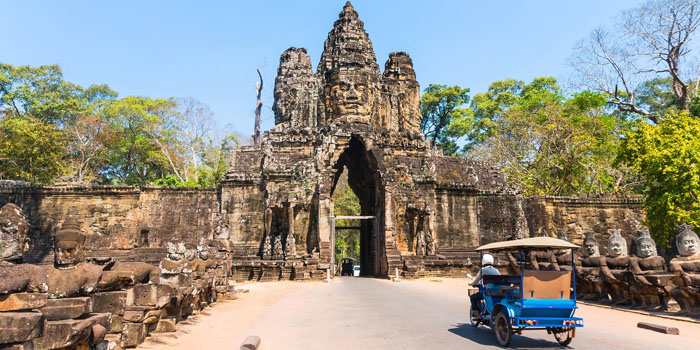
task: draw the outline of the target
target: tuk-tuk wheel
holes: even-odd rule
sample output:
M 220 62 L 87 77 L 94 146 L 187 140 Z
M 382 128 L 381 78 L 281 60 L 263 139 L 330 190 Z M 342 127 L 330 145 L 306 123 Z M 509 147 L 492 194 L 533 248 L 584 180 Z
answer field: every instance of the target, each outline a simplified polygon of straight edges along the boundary
M 572 340 L 575 334 L 575 328 L 571 327 L 573 328 L 557 328 L 553 329 L 553 333 L 556 340 L 559 344 L 563 346 L 567 346 Z
M 473 306 L 474 305 L 470 306 L 469 315 L 469 320 L 471 325 L 475 327 L 478 327 L 481 321 L 480 318 L 480 314 L 478 310 L 473 307 Z
M 508 316 L 503 312 L 499 312 L 495 319 L 493 324 L 493 328 L 498 344 L 504 347 L 508 346 L 510 344 L 512 337 L 512 328 L 508 319 Z

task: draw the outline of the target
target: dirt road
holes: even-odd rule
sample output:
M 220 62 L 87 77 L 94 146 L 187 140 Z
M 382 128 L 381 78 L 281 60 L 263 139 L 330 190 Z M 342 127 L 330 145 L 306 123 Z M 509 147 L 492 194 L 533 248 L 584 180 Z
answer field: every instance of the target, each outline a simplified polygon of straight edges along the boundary
M 244 284 L 239 288 L 251 290 L 235 301 L 216 304 L 204 313 L 178 326 L 178 332 L 151 337 L 138 349 L 237 349 L 247 335 L 259 335 L 262 340 L 262 350 L 283 349 L 472 349 L 499 348 L 490 329 L 483 326 L 475 328 L 468 324 L 466 286 L 467 280 L 453 279 L 426 279 L 396 283 L 386 280 L 344 277 L 331 284 L 283 282 Z M 576 349 L 700 349 L 700 324 L 677 321 L 584 305 L 580 305 L 577 315 L 584 318 L 585 327 L 579 330 L 570 347 Z M 552 336 L 543 331 L 530 331 L 521 336 L 514 336 L 511 347 L 527 349 L 554 349 L 559 347 Z M 637 322 L 650 322 L 679 328 L 681 336 L 667 335 L 637 328 Z

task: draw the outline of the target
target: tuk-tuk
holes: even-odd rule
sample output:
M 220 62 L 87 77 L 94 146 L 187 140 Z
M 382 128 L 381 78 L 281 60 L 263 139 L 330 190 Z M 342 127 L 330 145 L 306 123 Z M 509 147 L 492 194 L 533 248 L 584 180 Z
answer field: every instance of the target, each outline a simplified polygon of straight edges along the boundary
M 583 326 L 583 319 L 574 317 L 574 313 L 577 308 L 575 279 L 573 275 L 575 268 L 574 249 L 579 247 L 564 240 L 547 237 L 538 237 L 487 244 L 475 249 L 481 253 L 488 252 L 504 252 L 519 253 L 519 275 L 484 275 L 478 289 L 469 289 L 469 295 L 481 290 L 483 296 L 482 313 L 472 305 L 469 314 L 470 324 L 476 327 L 482 324 L 489 326 L 493 329 L 499 346 L 509 346 L 513 333 L 521 335 L 523 330 L 542 329 L 553 335 L 559 344 L 565 346 L 569 344 L 575 335 L 575 329 Z M 572 271 L 550 271 L 525 269 L 523 261 L 526 253 L 533 250 L 560 250 L 571 249 L 572 259 Z
M 341 276 L 353 276 L 354 274 L 354 259 L 352 258 L 344 258 L 342 259 L 341 270 Z

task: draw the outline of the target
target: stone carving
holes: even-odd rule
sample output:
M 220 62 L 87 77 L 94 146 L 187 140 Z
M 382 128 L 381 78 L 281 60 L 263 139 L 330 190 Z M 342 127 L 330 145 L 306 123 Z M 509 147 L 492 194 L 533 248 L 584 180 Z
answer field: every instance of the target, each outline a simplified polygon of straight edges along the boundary
M 186 249 L 183 255 L 186 260 L 191 261 L 198 257 L 198 254 L 196 249 Z
M 262 257 L 265 261 L 266 260 L 270 259 L 272 256 L 272 246 L 271 237 L 268 233 L 265 237 L 262 249 Z
M 631 292 L 637 304 L 641 304 L 648 307 L 660 306 L 664 309 L 668 309 L 668 302 L 670 298 L 671 280 L 672 275 L 668 274 L 664 258 L 657 255 L 657 251 L 655 242 L 651 237 L 648 229 L 638 230 L 638 236 L 635 243 L 637 249 L 636 256 L 630 262 L 630 271 L 633 275 L 633 283 L 631 287 Z
M 426 245 L 426 255 L 429 256 L 434 256 L 435 254 L 435 241 L 433 238 L 432 231 L 428 230 L 425 235 Z
M 523 199 L 521 196 L 516 199 L 515 222 L 515 229 L 513 239 L 522 239 L 530 236 L 526 218 L 524 212 L 522 205 Z
M 209 248 L 204 238 L 201 238 L 199 243 L 197 246 L 197 254 L 200 260 L 208 260 L 209 258 Z
M 179 242 L 175 244 L 171 242 L 167 242 L 168 252 L 167 256 L 160 262 L 160 266 L 163 275 L 168 275 L 168 277 L 173 277 L 177 278 L 181 273 L 191 271 L 191 266 L 190 261 L 194 258 L 195 254 L 193 250 L 188 250 L 183 242 Z
M 292 259 L 296 257 L 296 242 L 293 234 L 288 234 L 286 239 L 285 246 L 284 255 L 286 259 Z
M 549 249 L 545 251 L 534 251 L 529 254 L 529 257 L 532 263 L 533 268 L 537 270 L 549 270 L 558 271 L 560 270 L 555 253 Z
M 9 203 L 0 208 L 0 264 L 19 263 L 22 261 L 23 254 L 27 247 L 27 237 L 29 228 L 29 224 L 25 219 L 22 210 L 17 206 L 11 203 Z
M 570 249 L 563 249 L 555 252 L 558 268 L 562 271 L 572 271 L 572 257 Z M 569 241 L 568 232 L 564 231 L 560 231 L 557 238 L 567 241 Z
M 214 234 L 214 238 L 217 239 L 228 240 L 230 236 L 230 228 L 228 220 L 228 216 L 224 214 L 218 216 L 215 228 Z
M 54 265 L 17 264 L 0 266 L 0 329 L 0 348 L 70 349 L 95 348 L 123 348 L 134 347 L 143 341 L 149 332 L 171 331 L 175 322 L 210 304 L 219 296 L 225 298 L 233 291 L 228 282 L 228 265 L 216 259 L 208 259 L 206 240 L 201 239 L 197 249 L 187 249 L 182 242 L 177 244 L 168 243 L 169 253 L 161 262 L 163 269 L 141 262 L 128 262 L 99 257 L 85 261 L 85 237 L 75 217 L 68 217 L 53 236 Z
M 420 132 L 420 89 L 410 56 L 404 52 L 391 52 L 381 73 L 369 36 L 352 4 L 346 3 L 328 35 L 315 72 L 306 49 L 291 47 L 281 54 L 274 90 L 275 126 L 264 135 L 259 146 L 241 147 L 234 151 L 231 167 L 222 178 L 221 210 L 232 218 L 230 224 L 239 248 L 233 264 L 234 273 L 246 279 L 261 279 L 260 274 L 286 279 L 287 272 L 271 262 L 251 262 L 251 256 L 260 255 L 265 260 L 275 255 L 275 238 L 280 235 L 284 243 L 287 235 L 294 233 L 296 248 L 312 255 L 303 259 L 304 272 L 291 274 L 296 278 L 315 278 L 322 275 L 332 256 L 330 218 L 334 211 L 333 193 L 340 174 L 347 168 L 348 183 L 360 200 L 362 215 L 378 217 L 374 225 L 363 223 L 360 235 L 363 248 L 360 253 L 362 274 L 386 274 L 404 266 L 405 257 L 410 258 L 418 268 L 407 272 L 407 276 L 423 271 L 423 265 L 430 264 L 435 273 L 464 270 L 469 249 L 477 246 L 482 232 L 491 240 L 502 239 L 514 232 L 526 235 L 527 225 L 516 189 L 508 185 L 502 173 L 487 164 L 456 157 L 447 157 L 434 150 Z M 406 222 L 427 213 L 446 220 L 425 220 L 424 225 Z M 422 229 L 426 242 L 420 254 L 415 253 L 417 235 Z M 375 228 L 387 234 L 378 248 L 373 237 Z M 462 215 L 466 212 L 478 214 L 486 219 Z M 414 215 L 395 215 L 409 212 L 413 207 Z M 450 250 L 451 254 L 441 254 L 440 249 Z
M 417 234 L 416 243 L 416 256 L 424 256 L 426 251 L 426 239 L 424 231 L 420 230 Z
M 84 244 L 86 237 L 81 231 L 76 218 L 70 215 L 64 222 L 61 228 L 54 236 L 54 266 L 58 268 L 69 268 L 73 267 L 85 259 L 85 253 Z
M 631 304 L 633 301 L 630 292 L 630 282 L 631 276 L 628 271 L 630 266 L 630 258 L 627 254 L 627 244 L 625 240 L 621 235 L 621 229 L 610 229 L 609 232 L 611 235 L 608 242 L 608 254 L 605 258 L 605 262 L 601 266 L 601 274 L 603 277 L 604 285 L 612 297 L 613 302 L 621 304 Z
M 180 252 L 177 245 L 171 242 L 167 242 L 166 244 L 168 253 L 167 258 L 174 261 L 178 261 L 182 259 L 184 254 L 180 253 Z
M 600 275 L 601 266 L 605 263 L 604 258 L 600 256 L 598 243 L 595 238 L 595 234 L 591 230 L 584 233 L 585 237 L 583 243 L 584 257 L 580 258 L 576 265 L 577 291 L 583 297 L 587 299 L 603 299 L 607 295 L 604 293 L 603 282 Z
M 284 258 L 284 255 L 282 242 L 281 235 L 276 235 L 274 239 L 274 241 L 272 249 L 272 259 L 275 260 L 280 260 Z
M 700 240 L 694 231 L 692 225 L 686 224 L 681 224 L 676 227 L 676 246 L 679 252 L 679 256 L 677 256 L 670 261 L 670 269 L 675 275 L 673 280 L 676 286 L 670 291 L 673 298 L 677 301 L 683 312 L 698 312 L 700 307 Z

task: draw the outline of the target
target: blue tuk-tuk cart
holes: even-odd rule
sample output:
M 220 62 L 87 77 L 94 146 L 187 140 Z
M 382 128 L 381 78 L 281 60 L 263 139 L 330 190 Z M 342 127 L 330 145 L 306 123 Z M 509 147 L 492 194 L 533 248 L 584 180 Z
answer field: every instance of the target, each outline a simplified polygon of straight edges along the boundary
M 522 334 L 523 330 L 542 329 L 553 335 L 558 343 L 564 346 L 568 345 L 575 335 L 575 329 L 583 326 L 583 319 L 574 317 L 574 313 L 577 308 L 574 272 L 575 268 L 574 249 L 579 247 L 566 241 L 548 237 L 538 237 L 487 244 L 475 249 L 480 252 L 504 252 L 519 253 L 519 275 L 509 275 L 483 276 L 479 288 L 484 298 L 481 312 L 472 305 L 470 309 L 470 323 L 476 327 L 482 324 L 489 326 L 493 329 L 498 343 L 502 346 L 509 346 L 513 334 Z M 534 250 L 560 250 L 571 249 L 572 271 L 550 271 L 526 269 L 523 262 L 526 252 Z M 478 289 L 470 289 L 469 294 L 475 293 Z

